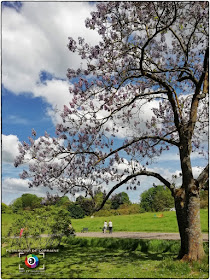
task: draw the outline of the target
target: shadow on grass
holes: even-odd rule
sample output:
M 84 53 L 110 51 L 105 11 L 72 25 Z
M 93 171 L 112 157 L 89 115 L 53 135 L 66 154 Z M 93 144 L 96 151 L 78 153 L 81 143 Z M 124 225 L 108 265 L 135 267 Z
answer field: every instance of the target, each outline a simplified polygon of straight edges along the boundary
M 156 267 L 162 264 L 163 273 L 166 269 L 169 273 L 172 269 L 177 272 L 177 267 L 173 262 L 177 257 L 180 245 L 180 242 L 176 241 L 154 240 L 114 239 L 81 238 L 68 238 L 63 240 L 63 244 L 58 247 L 59 251 L 58 253 L 46 253 L 46 257 L 44 260 L 40 259 L 40 265 L 45 264 L 46 266 L 46 273 L 42 275 L 40 279 L 87 278 L 99 278 L 96 276 L 100 274 L 100 278 L 117 278 L 114 273 L 108 276 L 107 272 L 114 267 L 119 270 L 128 268 L 134 270 L 141 265 L 143 269 L 150 264 Z M 8 256 L 3 257 L 2 268 L 4 279 L 12 278 L 13 279 L 20 279 L 39 278 L 40 276 L 31 274 L 24 274 L 18 273 L 18 265 L 20 261 L 18 256 Z M 158 278 L 163 278 L 159 276 Z
M 107 267 L 111 265 L 117 268 L 120 268 L 129 264 L 134 264 L 138 262 L 159 261 L 163 260 L 165 254 L 169 257 L 174 257 L 173 253 L 162 254 L 160 253 L 143 253 L 140 251 L 132 251 L 112 249 L 100 248 L 90 248 L 78 247 L 77 245 L 73 245 L 72 248 L 66 248 L 62 250 L 59 254 L 65 264 L 68 259 L 68 272 L 66 271 L 69 278 L 84 278 L 85 275 L 94 275 L 94 273 L 99 272 L 98 264 L 102 263 Z M 58 268 L 60 271 L 65 268 L 58 264 L 57 257 L 55 254 L 53 258 L 51 255 L 50 262 L 56 271 Z M 104 275 L 106 279 L 107 278 L 105 273 Z

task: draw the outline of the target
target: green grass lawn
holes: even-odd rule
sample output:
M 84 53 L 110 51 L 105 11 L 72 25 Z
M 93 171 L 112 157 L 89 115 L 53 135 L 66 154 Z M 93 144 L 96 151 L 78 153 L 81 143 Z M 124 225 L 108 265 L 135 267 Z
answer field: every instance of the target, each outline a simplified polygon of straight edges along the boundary
M 82 219 L 72 219 L 72 224 L 76 231 L 76 232 L 80 232 L 83 227 L 87 227 L 91 231 L 96 232 L 100 232 L 102 227 L 105 220 L 109 221 L 110 218 L 113 223 L 113 230 L 115 231 L 147 232 L 178 232 L 178 228 L 177 223 L 176 216 L 175 212 L 162 212 L 164 216 L 161 218 L 154 218 L 154 213 L 146 213 L 131 215 L 120 216 L 100 217 L 96 217 L 92 218 L 90 217 L 86 217 Z M 19 217 L 15 214 L 2 214 L 2 236 L 5 236 L 7 234 L 9 227 L 13 221 Z M 202 232 L 208 232 L 208 209 L 201 209 L 201 220 Z M 160 214 L 159 212 L 155 214 Z
M 176 213 L 171 211 L 172 212 L 163 212 L 163 218 L 154 218 L 154 213 L 146 213 L 131 215 L 120 216 L 100 217 L 93 217 L 95 218 L 86 217 L 83 219 L 72 219 L 72 224 L 76 231 L 76 232 L 80 232 L 83 227 L 87 227 L 90 231 L 97 232 L 101 231 L 101 229 L 105 220 L 109 221 L 110 219 L 113 223 L 113 229 L 115 232 L 120 231 L 143 232 L 178 232 L 178 229 L 176 217 Z M 208 232 L 208 209 L 201 209 L 201 220 L 202 232 Z M 160 214 L 159 212 L 155 214 Z
M 204 279 L 208 278 L 208 260 L 207 256 L 201 263 L 185 263 L 175 260 L 180 246 L 179 241 L 145 240 L 124 239 L 76 238 L 67 238 L 57 253 L 47 253 L 44 260 L 41 255 L 36 254 L 40 261 L 40 266 L 32 270 L 28 269 L 24 263 L 25 256 L 19 259 L 18 254 L 5 253 L 5 247 L 2 259 L 2 278 L 5 279 L 53 279 L 86 278 L 95 278 L 99 279 L 108 278 L 124 278 L 128 279 L 135 278 L 196 278 Z M 40 272 L 39 268 L 45 264 L 46 268 L 44 272 Z M 26 269 L 22 272 L 19 272 L 19 264 Z M 205 244 L 205 250 L 208 252 L 207 244 Z
M 19 258 L 17 251 L 17 243 L 11 242 L 7 244 L 3 243 L 2 254 L 1 263 L 2 279 L 58 279 L 81 278 L 95 278 L 99 279 L 108 278 L 124 278 L 128 279 L 135 278 L 181 278 L 188 279 L 197 278 L 204 279 L 208 278 L 208 256 L 200 263 L 184 263 L 176 260 L 180 245 L 180 241 L 128 239 L 106 238 L 76 238 L 63 238 L 63 242 L 57 253 L 47 253 L 45 259 L 42 259 L 42 255 L 35 253 L 40 260 L 40 267 L 45 263 L 46 268 L 44 272 L 40 272 L 38 267 L 32 270 L 28 269 L 24 263 L 24 258 Z M 90 231 L 100 231 L 104 221 L 111 219 L 113 223 L 114 231 L 177 232 L 178 232 L 176 217 L 175 212 L 163 212 L 164 218 L 154 218 L 154 213 L 147 213 L 124 216 L 101 217 L 78 219 L 79 220 L 72 219 L 72 226 L 79 232 L 84 227 L 88 227 Z M 2 214 L 2 236 L 6 235 L 10 226 L 18 217 L 18 215 L 12 214 Z M 203 232 L 208 232 L 208 210 L 201 210 L 201 223 Z M 12 253 L 6 252 L 6 250 L 16 248 L 16 253 Z M 19 272 L 19 264 L 25 268 L 24 272 Z M 208 255 L 208 244 L 205 242 L 205 250 Z M 34 239 L 31 244 L 36 244 Z

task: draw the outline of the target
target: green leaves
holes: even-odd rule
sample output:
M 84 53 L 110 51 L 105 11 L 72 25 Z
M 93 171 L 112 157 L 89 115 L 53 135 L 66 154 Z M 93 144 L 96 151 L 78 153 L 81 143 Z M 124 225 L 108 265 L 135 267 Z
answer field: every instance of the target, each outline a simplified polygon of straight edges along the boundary
M 39 209 L 32 212 L 32 211 L 23 212 L 21 217 L 15 221 L 12 225 L 10 229 L 9 235 L 17 237 L 13 240 L 23 249 L 37 248 L 46 247 L 52 245 L 52 241 L 55 246 L 58 246 L 55 244 L 60 244 L 61 240 L 64 235 L 68 236 L 75 233 L 73 227 L 68 227 L 71 223 L 71 219 L 68 211 L 63 209 L 57 208 L 53 208 L 55 209 L 51 209 L 50 213 L 44 209 Z M 22 234 L 20 238 L 20 232 L 22 228 L 23 230 Z
M 158 186 L 149 189 L 141 194 L 141 200 L 140 207 L 142 211 L 149 211 L 147 212 L 154 211 L 162 211 L 166 208 L 170 208 L 174 207 L 174 201 L 172 196 L 171 195 L 170 191 L 166 188 L 166 189 L 162 186 Z

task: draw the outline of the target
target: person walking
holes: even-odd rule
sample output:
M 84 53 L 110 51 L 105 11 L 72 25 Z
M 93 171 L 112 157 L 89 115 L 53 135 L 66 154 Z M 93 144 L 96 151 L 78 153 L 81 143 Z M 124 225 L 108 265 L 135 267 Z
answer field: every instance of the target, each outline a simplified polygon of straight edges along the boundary
M 108 225 L 109 227 L 109 232 L 111 235 L 112 231 L 112 227 L 113 227 L 111 220 L 110 220 Z
M 107 227 L 107 221 L 105 221 L 104 224 L 103 233 L 106 233 Z

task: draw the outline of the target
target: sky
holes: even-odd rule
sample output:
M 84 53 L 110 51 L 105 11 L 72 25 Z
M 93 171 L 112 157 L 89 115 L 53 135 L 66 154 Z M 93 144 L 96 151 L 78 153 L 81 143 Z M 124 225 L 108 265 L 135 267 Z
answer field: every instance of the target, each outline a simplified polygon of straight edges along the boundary
M 78 56 L 70 52 L 67 47 L 68 41 L 68 37 L 78 38 L 78 36 L 84 37 L 87 42 L 94 45 L 98 42 L 100 38 L 97 32 L 85 28 L 85 19 L 90 16 L 90 12 L 95 8 L 95 2 L 2 2 L 2 111 L 2 202 L 8 204 L 18 197 L 25 193 L 32 193 L 44 197 L 49 190 L 41 187 L 29 189 L 27 180 L 20 179 L 19 175 L 25 166 L 14 168 L 14 159 L 18 154 L 18 142 L 27 141 L 33 128 L 37 131 L 37 137 L 43 136 L 46 130 L 51 136 L 55 136 L 55 126 L 59 116 L 54 111 L 62 109 L 64 104 L 68 104 L 70 99 L 69 86 L 71 85 L 66 77 L 67 68 L 78 68 L 82 62 Z M 163 153 L 162 157 L 157 161 L 152 164 L 149 169 L 160 173 L 167 178 L 180 172 L 180 167 L 178 153 L 177 149 L 171 149 L 167 154 Z M 160 183 L 158 180 L 142 176 L 141 181 L 141 186 L 135 191 L 128 191 L 130 201 L 138 203 L 142 192 L 156 184 Z M 206 165 L 207 160 L 202 158 L 198 153 L 194 153 L 192 159 L 193 171 L 196 177 L 202 168 Z M 122 186 L 117 192 L 125 191 L 127 186 Z M 58 192 L 54 189 L 54 193 Z

